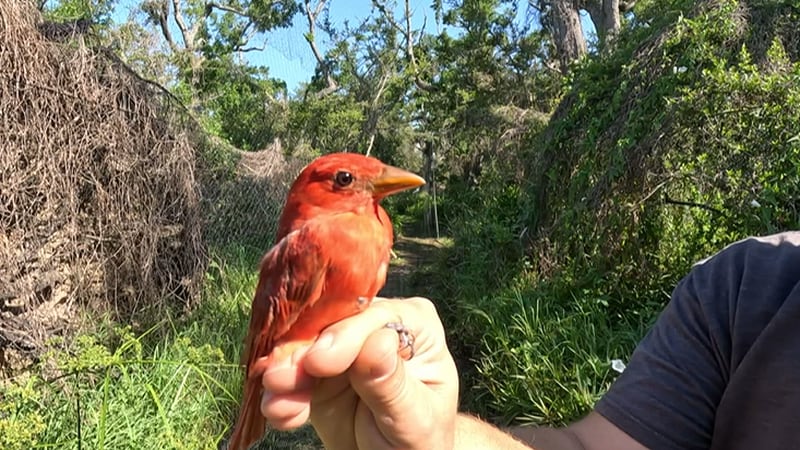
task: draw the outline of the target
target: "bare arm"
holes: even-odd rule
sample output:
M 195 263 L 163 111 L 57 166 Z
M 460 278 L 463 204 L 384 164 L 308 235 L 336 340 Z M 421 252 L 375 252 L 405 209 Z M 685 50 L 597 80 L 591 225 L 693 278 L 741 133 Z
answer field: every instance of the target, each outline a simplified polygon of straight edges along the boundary
M 646 448 L 634 440 L 613 424 L 599 414 L 592 412 L 584 419 L 566 428 L 526 427 L 515 427 L 505 432 L 474 417 L 462 414 L 457 417 L 456 425 L 455 448 L 459 450 L 478 449 L 507 450 L 645 450 Z

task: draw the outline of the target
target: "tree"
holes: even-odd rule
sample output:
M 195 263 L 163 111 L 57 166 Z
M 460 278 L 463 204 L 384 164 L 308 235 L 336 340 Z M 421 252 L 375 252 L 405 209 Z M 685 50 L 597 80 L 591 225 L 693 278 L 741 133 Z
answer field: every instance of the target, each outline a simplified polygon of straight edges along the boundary
M 45 0 L 37 0 L 37 7 L 43 14 L 45 20 L 38 26 L 40 32 L 47 38 L 54 41 L 64 41 L 90 33 L 101 38 L 112 28 L 111 14 L 117 0 L 64 0 L 54 3 L 50 3 Z
M 262 49 L 252 43 L 259 35 L 274 28 L 288 26 L 298 7 L 293 0 L 221 0 L 217 2 L 201 0 L 144 0 L 141 4 L 141 9 L 146 15 L 148 24 L 155 26 L 161 33 L 171 53 L 174 65 L 177 69 L 179 80 L 185 84 L 185 96 L 192 111 L 201 111 L 203 104 L 201 86 L 206 65 L 210 57 L 220 57 Z M 177 29 L 178 36 L 172 34 Z
M 436 145 L 436 154 L 443 158 L 440 171 L 458 176 L 467 184 L 472 185 L 479 183 L 485 164 L 498 159 L 506 146 L 517 142 L 525 126 L 527 118 L 538 117 L 537 111 L 549 109 L 549 100 L 544 99 L 553 95 L 552 71 L 548 69 L 547 36 L 538 29 L 533 29 L 529 21 L 518 21 L 517 3 L 511 0 L 463 0 L 459 5 L 443 12 L 443 23 L 450 29 L 456 28 L 460 31 L 454 38 L 447 30 L 438 36 L 424 39 L 419 45 L 431 60 L 427 69 L 434 71 L 430 91 L 417 91 L 419 105 L 426 113 L 425 126 Z
M 540 2 L 543 7 L 542 22 L 544 27 L 551 31 L 556 50 L 561 72 L 565 73 L 571 63 L 579 59 L 587 53 L 587 44 L 580 21 L 579 9 L 573 0 L 544 0 Z
M 621 14 L 633 8 L 636 0 L 531 0 L 531 5 L 541 11 L 542 25 L 551 32 L 556 49 L 561 71 L 565 73 L 571 63 L 579 59 L 587 53 L 587 47 L 585 33 L 581 24 L 580 15 L 581 10 L 587 11 L 593 23 L 598 35 L 598 49 L 607 51 L 613 44 L 614 38 L 621 28 Z
M 412 82 L 408 76 L 401 46 L 401 29 L 385 11 L 394 8 L 393 3 L 376 0 L 372 3 L 376 10 L 362 22 L 351 27 L 348 23 L 335 29 L 328 18 L 327 4 L 323 0 L 313 4 L 306 1 L 305 10 L 309 26 L 305 36 L 317 61 L 316 73 L 305 90 L 301 103 L 293 105 L 292 138 L 295 143 L 306 142 L 318 152 L 345 150 L 377 155 L 389 162 L 395 162 L 395 156 L 411 147 L 409 110 L 406 105 Z M 316 45 L 316 29 L 326 32 L 332 42 L 331 49 L 323 54 Z
M 205 120 L 208 130 L 243 150 L 261 150 L 272 144 L 285 133 L 288 108 L 286 86 L 284 82 L 269 77 L 267 68 L 250 66 L 238 63 L 230 56 L 221 57 L 206 61 L 201 88 L 205 98 L 205 107 L 209 112 Z

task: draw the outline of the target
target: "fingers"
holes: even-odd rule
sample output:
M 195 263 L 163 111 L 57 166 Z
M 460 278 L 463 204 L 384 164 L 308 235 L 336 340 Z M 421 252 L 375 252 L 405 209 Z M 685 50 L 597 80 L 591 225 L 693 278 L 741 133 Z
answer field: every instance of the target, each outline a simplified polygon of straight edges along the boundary
M 371 410 L 382 409 L 393 409 L 392 406 L 402 403 L 407 391 L 406 377 L 404 375 L 404 365 L 400 363 L 402 359 L 397 350 L 398 336 L 395 330 L 389 329 L 382 329 L 373 333 L 365 342 L 361 352 L 352 365 L 349 373 L 352 387 Z M 386 412 L 391 415 L 392 410 Z
M 300 363 L 310 347 L 306 346 L 298 348 L 289 358 L 283 358 L 273 362 L 271 357 L 260 358 L 255 365 L 263 365 L 262 385 L 265 390 L 275 394 L 290 392 L 300 390 L 308 389 L 313 386 L 314 380 L 303 368 Z
M 382 406 L 382 416 L 388 420 L 402 408 L 385 409 L 386 401 L 392 404 L 405 396 L 403 364 L 397 363 L 403 355 L 398 355 L 400 341 L 396 330 L 385 327 L 390 323 L 401 323 L 416 335 L 415 348 L 418 354 L 413 361 L 424 361 L 425 351 L 433 345 L 439 345 L 438 353 L 446 350 L 442 325 L 431 302 L 421 298 L 398 300 L 376 299 L 372 305 L 363 312 L 328 327 L 313 345 L 294 348 L 290 357 L 256 363 L 263 369 L 262 383 L 265 391 L 261 404 L 261 411 L 272 427 L 279 429 L 295 428 L 308 421 L 312 397 L 316 403 L 315 414 L 325 414 L 325 402 L 336 399 L 339 404 L 351 382 L 370 400 L 365 399 L 369 408 Z M 354 369 L 345 374 L 352 365 Z
M 431 346 L 431 335 L 439 334 L 443 343 L 444 331 L 433 306 L 429 300 L 420 297 L 400 300 L 376 299 L 370 307 L 358 314 L 330 326 L 325 330 L 317 341 L 309 350 L 304 360 L 304 367 L 307 373 L 316 377 L 330 377 L 344 373 L 354 362 L 365 342 L 372 333 L 390 323 L 402 323 L 416 335 L 417 341 L 415 348 L 418 354 L 424 351 L 426 345 Z M 394 353 L 398 351 L 398 339 L 397 332 L 386 333 L 394 337 Z M 422 336 L 428 336 L 427 342 Z
M 259 371 L 263 371 L 262 380 L 263 392 L 260 407 L 262 414 L 274 429 L 285 430 L 296 428 L 304 424 L 308 420 L 310 403 L 315 380 L 305 372 L 300 362 L 308 349 L 309 345 L 304 345 L 290 348 L 291 354 L 287 357 L 275 357 L 282 352 L 274 352 L 270 356 L 259 359 L 254 365 Z
M 401 355 L 397 352 L 398 336 L 396 331 L 384 327 L 370 335 L 364 344 L 363 348 L 348 372 L 351 386 L 370 413 L 359 415 L 356 420 L 364 421 L 360 429 L 371 433 L 361 437 L 369 443 L 365 448 L 412 448 L 415 442 L 424 442 L 426 438 L 420 436 L 429 435 L 431 431 L 426 428 L 436 422 L 430 403 L 433 393 L 414 377 L 406 374 L 407 367 Z M 374 427 L 366 426 L 370 421 L 374 421 Z
M 261 412 L 273 428 L 281 430 L 288 430 L 302 426 L 309 419 L 312 391 L 309 389 L 292 393 L 280 395 L 273 395 L 266 391 L 262 397 L 260 408 Z

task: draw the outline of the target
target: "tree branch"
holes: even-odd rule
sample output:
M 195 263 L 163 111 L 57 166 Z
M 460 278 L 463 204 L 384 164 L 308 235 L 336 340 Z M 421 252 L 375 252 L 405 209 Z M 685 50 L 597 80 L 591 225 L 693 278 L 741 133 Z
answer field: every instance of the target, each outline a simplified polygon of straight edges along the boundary
M 311 4 L 311 0 L 304 0 L 304 7 L 306 14 L 308 25 L 308 33 L 304 35 L 307 42 L 308 42 L 315 57 L 326 79 L 327 87 L 316 93 L 317 98 L 322 98 L 332 93 L 338 89 L 338 85 L 330 73 L 330 65 L 324 58 L 316 45 L 315 36 L 316 22 L 319 15 L 323 10 L 326 0 L 319 0 L 312 12 Z
M 665 192 L 664 198 L 664 202 L 668 204 L 672 204 L 676 205 L 699 208 L 707 210 L 723 216 L 727 215 L 722 211 L 713 207 L 704 204 L 693 202 L 683 201 L 671 199 Z
M 206 4 L 206 9 L 211 8 L 220 10 L 226 12 L 232 13 L 239 16 L 244 17 L 249 17 L 245 11 L 235 8 L 231 6 L 218 4 L 219 3 L 210 2 Z
M 263 51 L 266 47 L 266 43 L 265 43 L 260 46 L 246 47 L 241 48 L 239 47 L 235 47 L 234 51 L 238 53 L 246 53 L 254 51 Z
M 381 0 L 372 0 L 373 5 L 379 10 L 392 27 L 396 29 L 402 36 L 405 41 L 405 47 L 404 51 L 411 65 L 412 71 L 414 78 L 415 85 L 420 89 L 424 91 L 432 91 L 432 85 L 423 79 L 420 75 L 418 66 L 414 52 L 414 34 L 411 24 L 411 12 L 409 0 L 404 0 L 404 11 L 405 27 L 400 26 L 392 14 L 390 14 Z
M 245 52 L 257 50 L 263 50 L 266 46 L 266 40 L 260 48 L 255 46 L 253 47 L 246 47 L 249 43 L 251 38 L 258 32 L 255 28 L 250 29 L 255 23 L 251 18 L 246 25 L 242 28 L 240 33 L 236 40 L 238 42 L 232 46 L 232 52 Z
M 146 7 L 143 4 L 143 10 L 150 16 L 151 20 L 156 21 L 161 32 L 170 49 L 173 53 L 177 53 L 178 49 L 171 32 L 169 28 L 168 18 L 169 14 L 169 8 L 167 0 L 162 0 L 156 4 L 151 3 L 152 7 Z
M 391 75 L 384 70 L 380 70 L 383 72 L 379 83 L 378 89 L 373 98 L 370 107 L 368 124 L 367 125 L 369 133 L 368 144 L 366 151 L 366 156 L 369 156 L 373 147 L 377 132 L 377 126 L 379 118 L 379 108 L 378 104 L 385 90 Z
M 172 0 L 173 7 L 175 20 L 184 41 L 184 46 L 187 50 L 193 48 L 192 44 L 192 40 L 188 35 L 188 30 L 184 19 L 181 5 L 179 0 Z

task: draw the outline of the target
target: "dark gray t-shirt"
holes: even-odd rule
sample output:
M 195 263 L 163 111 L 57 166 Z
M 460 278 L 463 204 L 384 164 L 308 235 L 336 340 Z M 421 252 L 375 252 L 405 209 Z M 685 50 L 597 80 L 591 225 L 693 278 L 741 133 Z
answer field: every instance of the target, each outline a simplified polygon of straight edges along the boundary
M 669 303 L 652 329 L 635 350 L 626 369 L 596 406 L 595 410 L 649 449 L 704 449 L 781 449 L 800 448 L 800 232 L 788 232 L 763 238 L 752 238 L 737 243 L 699 264 L 678 284 Z

